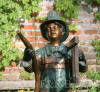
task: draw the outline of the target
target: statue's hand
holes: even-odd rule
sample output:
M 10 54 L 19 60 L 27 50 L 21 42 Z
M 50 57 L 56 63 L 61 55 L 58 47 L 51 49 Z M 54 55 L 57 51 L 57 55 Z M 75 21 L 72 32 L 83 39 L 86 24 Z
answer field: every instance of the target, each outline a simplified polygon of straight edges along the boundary
M 79 72 L 86 72 L 87 70 L 87 61 L 85 56 L 83 52 L 84 51 L 79 50 Z
M 35 52 L 33 49 L 29 48 L 25 48 L 24 53 L 24 57 L 22 58 L 26 61 L 30 61 L 34 56 L 34 52 Z

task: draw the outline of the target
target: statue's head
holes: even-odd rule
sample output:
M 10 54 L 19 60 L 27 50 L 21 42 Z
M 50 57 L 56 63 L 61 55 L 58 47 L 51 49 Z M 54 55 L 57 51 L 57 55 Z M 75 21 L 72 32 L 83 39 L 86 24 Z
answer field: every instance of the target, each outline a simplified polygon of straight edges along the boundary
M 63 21 L 62 21 L 55 11 L 52 10 L 50 11 L 49 12 L 45 21 L 45 22 L 40 25 L 41 32 L 43 37 L 47 40 L 50 41 L 54 39 L 60 40 L 60 42 L 61 42 L 65 41 L 69 34 L 69 32 L 67 24 Z

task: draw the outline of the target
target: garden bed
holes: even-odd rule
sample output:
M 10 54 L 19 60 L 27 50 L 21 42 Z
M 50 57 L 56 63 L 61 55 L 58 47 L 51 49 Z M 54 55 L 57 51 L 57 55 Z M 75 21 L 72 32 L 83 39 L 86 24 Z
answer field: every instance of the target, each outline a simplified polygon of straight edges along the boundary
M 24 80 L 20 80 L 22 81 L 0 81 L 0 90 L 12 90 L 25 89 L 29 89 L 27 88 L 34 89 L 35 87 L 35 81 L 33 80 L 26 80 L 28 81 Z
M 26 89 L 27 91 L 27 89 L 34 90 L 35 86 L 35 81 L 33 80 L 22 80 L 20 81 L 0 81 L 0 90 L 2 90 L 2 91 L 3 92 L 3 90 L 13 90 L 13 91 L 16 90 Z M 82 79 L 84 80 L 80 80 L 80 82 L 78 86 L 77 85 L 78 89 L 85 90 L 87 90 L 92 87 L 94 86 L 94 87 L 98 86 L 99 83 L 100 85 L 100 79 L 99 81 L 95 81 L 95 82 L 89 79 Z M 83 92 L 84 92 L 84 91 L 83 90 Z M 10 92 L 11 92 L 11 91 L 10 91 Z
M 34 77 L 34 75 L 30 76 L 29 74 L 24 71 L 23 67 L 6 67 L 4 72 L 3 73 L 3 77 L 1 81 L 0 82 L 0 92 L 33 92 L 33 91 L 35 87 L 35 82 L 34 78 L 30 78 L 33 77 Z M 77 91 L 78 92 L 90 92 L 89 90 L 93 87 L 98 88 L 98 84 L 100 87 L 100 80 L 98 80 L 97 72 L 96 73 L 91 72 L 89 73 L 80 73 L 79 76 L 80 74 L 79 83 L 78 85 L 74 85 L 74 87 L 72 83 L 71 86 L 71 88 L 76 90 L 76 89 L 80 91 Z M 88 79 L 87 76 L 91 78 L 92 79 Z M 29 89 L 31 91 L 26 91 Z M 20 90 L 25 90 L 23 91 L 18 91 Z M 76 92 L 76 91 L 74 91 L 72 92 Z M 95 77 L 96 75 L 97 77 Z M 93 90 L 92 92 L 94 92 Z M 29 80 L 30 79 L 32 80 Z

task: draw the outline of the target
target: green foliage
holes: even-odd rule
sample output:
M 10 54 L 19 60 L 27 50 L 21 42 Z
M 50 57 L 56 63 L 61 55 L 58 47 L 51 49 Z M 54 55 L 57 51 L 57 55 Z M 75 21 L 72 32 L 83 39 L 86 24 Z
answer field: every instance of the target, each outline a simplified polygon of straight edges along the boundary
M 78 16 L 78 14 L 81 9 L 80 8 L 80 4 L 83 0 L 56 0 L 56 1 L 54 5 L 57 12 L 59 12 L 63 20 L 66 21 L 66 19 L 69 19 L 71 21 L 70 19 L 73 18 L 77 18 Z M 95 21 L 100 20 L 100 6 L 99 8 L 100 4 L 100 0 L 84 0 L 84 2 L 87 3 L 87 7 L 90 6 L 93 8 L 97 7 L 98 9 L 95 13 L 94 11 L 95 18 L 94 19 Z
M 63 21 L 66 21 L 66 19 L 71 21 L 71 18 L 77 18 L 78 16 L 78 14 L 80 10 L 80 8 L 78 4 L 81 0 L 59 0 L 57 1 L 56 1 L 54 5 L 56 10 L 60 15 Z M 69 30 L 72 31 L 77 32 L 78 31 L 75 24 L 71 24 L 73 25 L 69 25 Z
M 37 16 L 36 19 L 37 21 L 37 19 L 44 20 L 46 19 L 46 16 Z
M 5 32 L 5 34 L 1 32 L 0 37 L 1 41 L 0 42 L 0 49 L 2 52 L 3 60 L 1 60 L 0 65 L 0 69 L 2 69 L 4 67 L 9 65 L 11 61 L 18 61 L 19 57 L 20 57 L 24 54 L 16 48 L 13 47 L 11 41 L 12 43 L 12 35 L 8 34 Z
M 95 15 L 95 20 L 94 18 L 95 21 L 100 20 L 100 12 L 96 12 Z
M 92 86 L 89 90 L 89 92 L 100 92 L 100 84 L 96 87 Z
M 22 71 L 20 75 L 21 79 L 28 80 L 33 80 L 34 78 L 34 74 L 33 73 L 29 73 L 25 71 L 23 71 L 23 73 Z
M 97 92 L 100 92 L 100 83 L 97 88 Z
M 15 33 L 16 32 L 14 31 L 19 29 L 18 18 L 21 17 L 25 19 L 29 19 L 31 17 L 30 14 L 31 13 L 35 11 L 39 11 L 38 12 L 42 9 L 38 6 L 38 3 L 42 0 L 0 0 L 0 49 L 2 52 L 3 58 L 4 59 L 0 61 L 0 69 L 4 67 L 5 66 L 9 65 L 9 63 L 13 60 L 17 60 L 20 55 L 21 57 L 22 53 L 19 52 L 18 49 L 14 48 L 12 45 L 12 39 Z
M 100 72 L 98 71 L 99 72 L 95 71 L 97 72 L 93 71 L 89 71 L 86 73 L 88 78 L 95 80 L 93 81 L 100 80 Z
M 100 0 L 86 0 L 87 3 L 91 4 L 95 2 L 100 3 Z
M 77 89 L 77 85 L 75 84 L 73 84 L 72 87 L 72 91 L 75 91 Z
M 80 10 L 80 8 L 78 4 L 80 1 L 81 0 L 59 0 L 55 2 L 55 6 L 56 12 L 57 10 L 60 14 L 63 20 L 65 21 L 66 19 L 77 18 L 79 10 Z
M 97 92 L 96 89 L 96 87 L 91 87 L 89 91 L 90 92 Z
M 76 24 L 71 24 L 73 25 L 69 25 L 69 28 L 72 33 L 73 31 L 73 33 L 78 31 L 77 26 L 76 28 Z
M 4 79 L 3 78 L 3 75 L 1 71 L 0 73 L 0 80 Z
M 100 0 L 85 0 L 87 3 L 89 5 L 93 8 L 98 8 L 98 9 L 94 14 L 95 16 L 94 21 L 95 21 L 99 20 L 100 22 Z
M 96 39 L 92 41 L 92 45 L 93 45 L 96 51 L 97 60 L 100 60 L 100 39 Z

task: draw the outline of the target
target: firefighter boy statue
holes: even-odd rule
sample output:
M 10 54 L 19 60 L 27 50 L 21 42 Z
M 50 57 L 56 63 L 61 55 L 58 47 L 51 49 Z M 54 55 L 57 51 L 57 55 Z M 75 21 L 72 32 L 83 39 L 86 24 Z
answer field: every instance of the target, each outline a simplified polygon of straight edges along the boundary
M 69 30 L 67 24 L 63 21 L 60 18 L 56 12 L 57 11 L 51 10 L 50 12 L 49 10 L 46 20 L 40 26 L 41 33 L 44 39 L 46 39 L 48 42 L 45 46 L 35 51 L 29 48 L 26 48 L 24 52 L 24 55 L 22 63 L 23 66 L 27 72 L 34 72 L 34 69 L 32 67 L 32 59 L 34 55 L 34 51 L 35 52 L 37 61 L 39 62 L 40 72 L 40 92 L 69 92 L 70 84 L 70 80 L 71 74 L 70 72 L 71 68 L 70 64 L 71 60 L 71 56 L 72 56 L 70 51 L 72 50 L 70 49 L 65 45 L 63 43 L 67 38 L 69 34 Z M 87 63 L 84 55 L 82 51 L 79 51 L 79 65 L 81 66 L 83 70 L 80 71 L 82 71 L 86 70 Z

